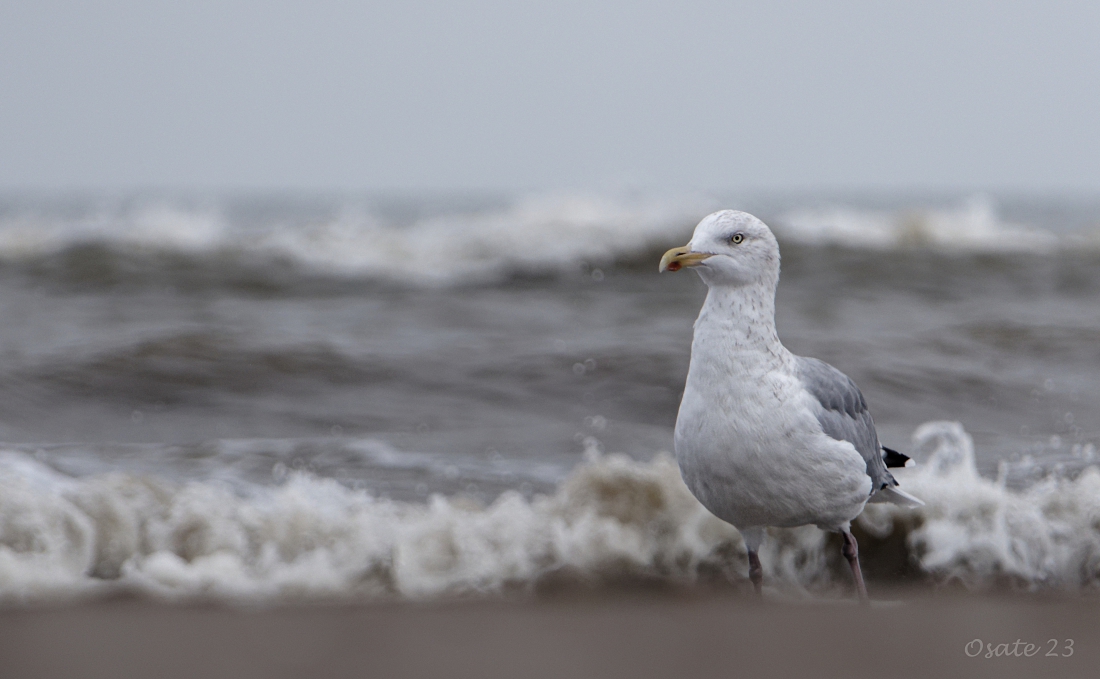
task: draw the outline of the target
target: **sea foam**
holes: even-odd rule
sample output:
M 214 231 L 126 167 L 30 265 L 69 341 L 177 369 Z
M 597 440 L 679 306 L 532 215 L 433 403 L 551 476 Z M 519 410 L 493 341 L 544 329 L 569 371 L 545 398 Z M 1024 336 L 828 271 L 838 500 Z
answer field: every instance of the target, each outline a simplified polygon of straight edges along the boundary
M 95 245 L 126 255 L 175 254 L 190 257 L 216 256 L 289 263 L 313 272 L 432 286 L 497 281 L 512 274 L 575 271 L 582 262 L 591 266 L 609 265 L 619 259 L 635 257 L 665 245 L 668 238 L 683 239 L 712 202 L 695 196 L 636 198 L 628 199 L 586 194 L 550 194 L 525 196 L 500 205 L 471 210 L 438 211 L 408 220 L 395 218 L 363 201 L 333 200 L 325 209 L 304 215 L 291 209 L 272 212 L 266 219 L 235 218 L 231 209 L 215 200 L 192 204 L 162 200 L 105 202 L 88 205 L 77 216 L 54 208 L 0 210 L 0 261 L 31 261 L 77 247 Z
M 16 205 L 0 210 L 0 262 L 34 261 L 79 247 L 98 246 L 124 257 L 138 258 L 164 254 L 195 259 L 207 266 L 233 262 L 290 265 L 308 272 L 426 286 L 496 282 L 515 274 L 557 273 L 639 260 L 686 241 L 699 218 L 716 209 L 743 205 L 700 195 L 614 195 L 558 193 L 529 195 L 477 209 L 443 209 L 407 218 L 396 217 L 368 201 L 335 198 L 312 210 L 270 208 L 263 217 L 243 216 L 225 200 L 186 201 L 164 199 L 100 200 L 75 211 L 48 204 L 34 208 Z M 1057 232 L 1000 218 L 994 200 L 977 195 L 954 206 L 918 209 L 866 209 L 837 201 L 816 207 L 787 207 L 763 214 L 782 242 L 882 250 L 920 247 L 953 252 L 1054 252 L 1063 248 L 1100 249 L 1100 232 L 1074 231 Z
M 683 485 L 673 459 L 663 455 L 644 463 L 622 455 L 595 455 L 574 469 L 553 493 L 529 498 L 510 490 L 486 506 L 464 496 L 435 496 L 425 503 L 405 503 L 375 497 L 330 480 L 295 471 L 276 486 L 244 488 L 210 480 L 175 484 L 153 477 L 116 473 L 73 478 L 58 473 L 26 454 L 7 450 L 0 457 L 0 600 L 11 603 L 86 596 L 123 590 L 170 600 L 200 598 L 235 602 L 402 599 L 529 594 L 550 583 L 569 582 L 587 587 L 640 582 L 685 588 L 703 582 L 745 587 L 746 560 L 739 533 L 701 508 Z M 922 509 L 872 504 L 856 522 L 866 560 L 873 559 L 879 545 L 900 545 L 906 573 L 895 577 L 923 587 L 955 582 L 971 589 L 1080 590 L 1100 585 L 1100 470 L 1088 466 L 1074 478 L 1051 476 L 1021 490 L 977 475 L 971 439 L 958 423 L 932 422 L 915 431 L 913 451 L 922 464 L 897 474 L 906 490 L 926 500 Z M 769 586 L 795 596 L 843 594 L 848 586 L 836 539 L 813 527 L 770 530 L 761 554 Z
M 964 252 L 987 252 L 1054 251 L 1062 241 L 1052 232 L 1004 221 L 999 218 L 994 202 L 986 196 L 973 196 L 960 205 L 946 208 L 926 208 L 918 210 L 880 210 L 858 209 L 839 205 L 791 210 L 777 218 L 777 232 L 789 240 L 812 244 L 825 244 L 884 250 L 910 247 L 932 247 Z

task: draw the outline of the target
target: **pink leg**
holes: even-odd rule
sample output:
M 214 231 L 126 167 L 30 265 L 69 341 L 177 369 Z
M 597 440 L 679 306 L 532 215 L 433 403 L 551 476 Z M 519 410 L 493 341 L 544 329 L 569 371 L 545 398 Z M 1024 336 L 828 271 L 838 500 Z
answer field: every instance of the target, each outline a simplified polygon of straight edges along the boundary
M 850 565 L 860 601 L 863 603 L 868 603 L 869 599 L 861 572 L 858 557 L 858 545 L 856 540 L 849 530 L 843 530 L 842 534 L 844 541 L 842 549 L 842 553 Z

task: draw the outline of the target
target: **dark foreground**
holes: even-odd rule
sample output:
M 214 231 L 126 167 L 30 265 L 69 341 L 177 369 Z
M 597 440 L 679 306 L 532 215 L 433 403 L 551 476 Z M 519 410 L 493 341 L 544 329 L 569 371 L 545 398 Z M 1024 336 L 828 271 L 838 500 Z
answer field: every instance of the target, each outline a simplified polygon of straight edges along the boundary
M 236 679 L 298 677 L 601 677 L 884 677 L 1093 677 L 1100 666 L 1100 606 L 1095 602 L 957 597 L 928 598 L 865 608 L 842 603 L 761 603 L 720 596 L 709 598 L 594 598 L 520 604 L 502 603 L 457 603 L 422 605 L 309 606 L 251 610 L 124 601 L 0 612 L 0 673 L 5 679 L 38 678 L 204 677 Z M 987 658 L 988 644 L 1003 657 Z

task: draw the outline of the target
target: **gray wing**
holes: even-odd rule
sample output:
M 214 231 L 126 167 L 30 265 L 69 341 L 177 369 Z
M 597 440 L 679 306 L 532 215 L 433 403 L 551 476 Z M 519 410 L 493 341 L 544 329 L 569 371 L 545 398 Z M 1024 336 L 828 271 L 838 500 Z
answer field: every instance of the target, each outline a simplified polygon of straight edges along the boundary
M 834 367 L 818 359 L 797 357 L 798 375 L 803 385 L 815 398 L 820 408 L 815 414 L 825 433 L 834 439 L 851 442 L 867 463 L 867 472 L 872 480 L 872 494 L 888 486 L 898 486 L 897 482 L 887 469 L 872 417 L 860 391 L 851 379 Z

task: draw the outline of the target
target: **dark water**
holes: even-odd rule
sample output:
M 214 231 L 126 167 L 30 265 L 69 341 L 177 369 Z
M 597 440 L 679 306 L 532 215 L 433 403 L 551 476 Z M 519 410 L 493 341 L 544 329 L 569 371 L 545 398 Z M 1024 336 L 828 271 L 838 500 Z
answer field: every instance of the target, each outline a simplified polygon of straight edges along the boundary
M 704 287 L 691 272 L 657 275 L 659 254 L 686 241 L 696 220 L 719 206 L 745 207 L 763 216 L 780 237 L 783 265 L 777 305 L 780 337 L 792 351 L 830 361 L 862 386 L 885 444 L 909 453 L 921 464 L 897 472 L 904 486 L 928 503 L 919 510 L 870 506 L 856 523 L 870 578 L 1077 591 L 1100 583 L 1100 469 L 1100 206 L 1086 202 L 965 199 L 777 197 L 751 200 L 585 196 L 377 201 L 360 198 L 21 197 L 0 201 L 0 550 L 0 603 L 122 590 L 163 597 L 245 600 L 448 596 L 526 591 L 549 578 L 687 584 L 710 578 L 736 586 L 746 569 L 739 534 L 695 503 L 667 455 Z M 761 555 L 769 583 L 818 596 L 849 582 L 826 535 L 812 527 L 772 533 Z
M 490 494 L 523 482 L 542 487 L 561 478 L 589 446 L 646 459 L 671 447 L 671 435 L 688 359 L 692 325 L 705 289 L 691 273 L 657 275 L 654 263 L 661 250 L 685 240 L 683 219 L 668 225 L 668 237 L 591 264 L 585 258 L 527 266 L 512 261 L 490 282 L 457 277 L 441 285 L 402 284 L 400 275 L 382 281 L 370 267 L 352 272 L 247 247 L 247 238 L 189 249 L 152 229 L 138 242 L 122 240 L 107 219 L 90 240 L 67 233 L 35 252 L 10 254 L 0 268 L 0 439 L 44 449 L 60 468 L 81 474 L 120 466 L 185 477 L 232 469 L 250 481 L 268 481 L 276 464 L 297 465 L 400 497 L 462 487 Z M 1036 252 L 938 248 L 863 249 L 836 243 L 817 245 L 785 239 L 778 305 L 780 336 L 792 351 L 830 361 L 854 378 L 866 394 L 886 445 L 905 449 L 914 427 L 929 420 L 958 420 L 975 437 L 982 470 L 1024 455 L 1057 462 L 1100 440 L 1100 249 L 1068 248 Z M 236 216 L 237 235 L 270 220 L 269 233 L 294 228 L 292 207 L 273 202 Z M 385 227 L 400 230 L 419 218 L 405 209 Z M 54 209 L 55 229 L 64 229 L 67 213 Z M 233 451 L 250 439 L 251 456 Z M 333 208 L 306 214 L 332 219 Z M 391 268 L 399 274 L 403 264 L 398 253 Z M 365 445 L 376 453 L 347 452 Z

